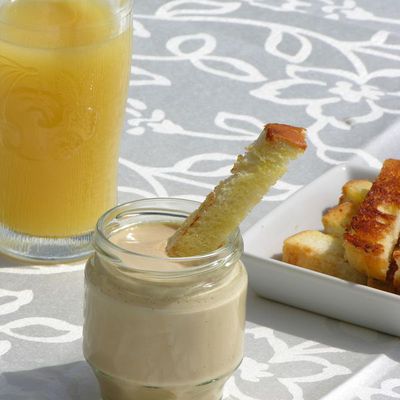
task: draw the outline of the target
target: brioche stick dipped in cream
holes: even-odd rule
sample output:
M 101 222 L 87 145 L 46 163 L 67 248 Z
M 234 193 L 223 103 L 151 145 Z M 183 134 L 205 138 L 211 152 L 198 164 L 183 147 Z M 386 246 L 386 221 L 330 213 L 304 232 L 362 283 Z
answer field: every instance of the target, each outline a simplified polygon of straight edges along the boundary
M 287 170 L 288 163 L 303 153 L 307 146 L 305 139 L 306 129 L 282 124 L 267 124 L 256 141 L 247 148 L 245 154 L 239 155 L 231 170 L 231 175 L 226 179 L 220 182 L 197 209 L 188 217 L 168 241 L 166 250 L 168 255 L 172 257 L 184 257 L 197 255 L 213 251 L 219 248 L 239 225 L 253 207 L 261 200 L 263 196 Z

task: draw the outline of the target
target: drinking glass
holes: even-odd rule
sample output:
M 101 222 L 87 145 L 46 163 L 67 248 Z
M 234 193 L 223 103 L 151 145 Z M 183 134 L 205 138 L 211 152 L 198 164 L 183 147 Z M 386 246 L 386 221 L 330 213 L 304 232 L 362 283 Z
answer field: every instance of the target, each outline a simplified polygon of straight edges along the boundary
M 98 217 L 116 203 L 116 181 L 120 134 L 122 127 L 130 67 L 132 32 L 132 0 L 0 0 L 0 251 L 19 258 L 49 262 L 76 260 L 91 253 L 90 240 Z

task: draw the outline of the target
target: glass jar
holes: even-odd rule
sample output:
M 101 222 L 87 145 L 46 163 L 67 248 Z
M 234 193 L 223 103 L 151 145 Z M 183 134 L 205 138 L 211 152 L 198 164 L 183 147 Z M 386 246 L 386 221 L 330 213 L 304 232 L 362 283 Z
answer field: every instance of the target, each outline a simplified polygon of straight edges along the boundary
M 98 218 L 116 204 L 118 152 L 124 115 L 130 69 L 132 33 L 132 0 L 0 0 L 0 251 L 19 258 L 49 262 L 67 261 L 86 257 L 91 251 L 91 236 Z
M 243 245 L 241 236 L 238 230 L 232 234 L 225 245 L 214 252 L 194 257 L 180 258 L 158 257 L 135 253 L 114 244 L 110 239 L 118 232 L 131 226 L 155 222 L 180 223 L 199 205 L 195 202 L 178 199 L 166 199 L 161 198 L 136 201 L 119 206 L 109 211 L 99 220 L 94 237 L 95 254 L 88 262 L 85 269 L 84 356 L 95 372 L 105 400 L 221 400 L 223 385 L 240 363 L 243 355 L 247 274 L 240 260 Z M 173 268 L 178 263 L 181 269 Z

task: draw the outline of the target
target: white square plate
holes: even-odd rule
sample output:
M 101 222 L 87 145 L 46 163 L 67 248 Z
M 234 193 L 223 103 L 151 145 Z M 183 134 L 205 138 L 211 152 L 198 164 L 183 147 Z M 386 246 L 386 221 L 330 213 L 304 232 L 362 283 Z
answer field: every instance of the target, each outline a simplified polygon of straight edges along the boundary
M 394 335 L 400 336 L 400 296 L 349 282 L 333 277 L 298 267 L 279 261 L 282 250 L 282 245 L 285 238 L 303 230 L 311 229 L 322 230 L 321 218 L 324 210 L 337 204 L 343 184 L 350 179 L 375 179 L 379 170 L 353 165 L 341 165 L 333 168 L 296 193 L 262 219 L 244 234 L 245 251 L 244 262 L 248 270 L 250 284 L 259 295 L 273 300 Z

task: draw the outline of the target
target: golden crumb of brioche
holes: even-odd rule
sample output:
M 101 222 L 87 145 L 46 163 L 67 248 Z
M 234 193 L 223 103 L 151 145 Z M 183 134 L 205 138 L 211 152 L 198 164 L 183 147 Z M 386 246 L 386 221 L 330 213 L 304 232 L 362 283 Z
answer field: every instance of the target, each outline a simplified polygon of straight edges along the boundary
M 357 212 L 358 206 L 351 202 L 343 202 L 334 207 L 330 208 L 322 217 L 322 221 L 324 228 L 324 232 L 338 238 L 342 238 L 348 225 L 350 224 L 352 218 L 355 214 Z
M 340 198 L 340 203 L 347 202 L 353 203 L 357 205 L 361 204 L 364 199 L 372 186 L 372 182 L 367 180 L 355 179 L 356 180 L 351 180 L 345 183 L 345 184 L 342 188 L 342 194 Z
M 288 238 L 284 241 L 282 259 L 285 262 L 322 273 L 337 277 L 349 281 L 357 283 L 366 284 L 367 277 L 354 269 L 344 260 L 344 250 L 342 244 L 342 240 L 333 236 L 314 230 L 307 230 L 296 234 Z

